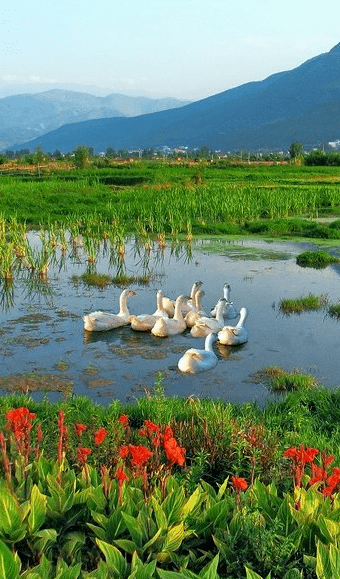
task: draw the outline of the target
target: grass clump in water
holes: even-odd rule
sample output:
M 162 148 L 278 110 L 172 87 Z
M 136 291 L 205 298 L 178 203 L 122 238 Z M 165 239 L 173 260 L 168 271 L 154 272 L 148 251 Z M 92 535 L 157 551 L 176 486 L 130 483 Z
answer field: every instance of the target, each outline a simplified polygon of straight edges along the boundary
M 307 374 L 303 374 L 297 370 L 291 373 L 286 371 L 279 367 L 274 366 L 272 367 L 266 367 L 258 373 L 263 377 L 268 380 L 270 390 L 273 392 L 282 393 L 297 390 L 306 390 L 318 386 L 318 382 L 314 376 Z
M 81 281 L 87 285 L 92 286 L 96 286 L 101 288 L 106 287 L 112 283 L 112 277 L 108 275 L 90 272 L 84 272 L 80 277 Z M 77 282 L 79 278 L 77 276 L 73 276 L 72 281 Z
M 326 305 L 327 301 L 327 297 L 325 295 L 317 296 L 311 293 L 307 296 L 293 299 L 282 299 L 279 304 L 279 308 L 283 313 L 287 314 L 296 313 L 300 313 L 305 311 L 309 311 L 318 310 L 322 308 Z
M 328 308 L 328 314 L 333 317 L 339 319 L 340 319 L 340 302 L 336 303 L 338 304 L 331 304 Z
M 319 268 L 319 269 L 327 267 L 331 263 L 338 263 L 339 259 L 333 256 L 327 252 L 323 250 L 318 250 L 316 251 L 307 251 L 302 253 L 298 255 L 296 260 L 297 264 L 303 267 L 308 267 Z

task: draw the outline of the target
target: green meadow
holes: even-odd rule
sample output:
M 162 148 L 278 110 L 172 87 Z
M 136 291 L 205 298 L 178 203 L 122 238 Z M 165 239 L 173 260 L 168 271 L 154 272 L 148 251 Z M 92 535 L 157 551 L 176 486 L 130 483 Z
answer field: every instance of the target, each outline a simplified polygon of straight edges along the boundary
M 340 562 L 340 390 L 323 388 L 312 376 L 264 367 L 259 380 L 265 380 L 271 395 L 264 407 L 208 399 L 165 397 L 160 374 L 149 394 L 129 406 L 116 401 L 105 407 L 67 393 L 59 402 L 37 401 L 27 395 L 0 396 L 0 579 L 335 579 L 339 574 Z M 335 167 L 314 167 L 274 164 L 229 164 L 224 161 L 156 161 L 110 162 L 108 166 L 76 169 L 51 166 L 2 170 L 0 177 L 0 283 L 10 286 L 18 266 L 44 278 L 56 245 L 66 252 L 81 235 L 89 263 L 95 259 L 100 241 L 109 240 L 115 253 L 123 258 L 125 241 L 132 236 L 145 247 L 157 240 L 159 245 L 177 239 L 189 244 L 196 236 L 256 236 L 329 240 L 335 245 L 340 237 L 340 171 Z M 279 306 L 287 312 L 325 307 L 325 297 L 310 295 Z M 30 249 L 25 234 L 29 228 L 40 228 L 41 250 Z M 331 314 L 338 319 L 338 305 Z

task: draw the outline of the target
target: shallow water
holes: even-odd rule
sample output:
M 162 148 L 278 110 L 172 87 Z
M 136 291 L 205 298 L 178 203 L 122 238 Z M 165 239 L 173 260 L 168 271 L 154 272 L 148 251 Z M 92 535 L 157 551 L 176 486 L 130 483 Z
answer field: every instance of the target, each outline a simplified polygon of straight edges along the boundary
M 129 300 L 130 313 L 152 313 L 156 308 L 156 291 L 161 288 L 168 297 L 174 298 L 181 293 L 189 293 L 193 282 L 201 279 L 204 291 L 203 305 L 207 313 L 223 293 L 223 283 L 228 282 L 231 287 L 231 298 L 238 310 L 245 305 L 248 310 L 247 326 L 250 335 L 248 343 L 238 347 L 213 345 L 219 360 L 215 369 L 198 375 L 183 375 L 177 368 L 178 359 L 190 347 L 204 348 L 204 338 L 193 338 L 188 330 L 183 334 L 162 339 L 124 327 L 107 332 L 91 333 L 84 331 L 82 315 L 97 309 L 117 313 L 121 288 L 112 285 L 102 290 L 71 281 L 72 275 L 80 276 L 87 268 L 85 257 L 75 261 L 68 260 L 60 272 L 58 264 L 50 268 L 48 286 L 52 296 L 30 289 L 23 280 L 15 280 L 13 307 L 0 312 L 1 326 L 0 341 L 1 363 L 0 378 L 4 394 L 12 383 L 23 384 L 22 388 L 33 388 L 34 377 L 39 376 L 44 390 L 59 389 L 53 382 L 63 381 L 76 394 L 86 395 L 105 405 L 113 399 L 131 401 L 153 389 L 158 371 L 164 374 L 163 385 L 167 396 L 192 396 L 219 398 L 236 402 L 255 401 L 262 405 L 270 395 L 265 384 L 257 381 L 254 374 L 266 366 L 277 365 L 289 371 L 297 369 L 312 374 L 326 386 L 331 388 L 339 385 L 340 322 L 328 316 L 324 310 L 298 315 L 281 315 L 278 306 L 281 298 L 294 298 L 310 294 L 326 294 L 332 304 L 340 299 L 340 269 L 338 265 L 319 270 L 296 266 L 296 255 L 308 248 L 311 244 L 275 243 L 248 240 L 231 244 L 219 242 L 219 254 L 208 252 L 213 242 L 200 242 L 194 247 L 191 261 L 184 251 L 177 257 L 165 250 L 163 260 L 151 252 L 149 267 L 156 277 L 146 286 L 135 284 L 131 286 L 138 294 Z M 126 266 L 128 275 L 142 275 L 142 263 L 135 255 L 134 245 L 130 243 L 127 247 Z M 115 275 L 115 268 L 111 266 L 105 254 L 97 262 L 97 272 Z M 48 397 L 53 400 L 62 394 L 49 392 Z M 30 374 L 31 382 L 23 380 L 21 374 Z M 45 395 L 44 391 L 34 395 L 37 399 Z

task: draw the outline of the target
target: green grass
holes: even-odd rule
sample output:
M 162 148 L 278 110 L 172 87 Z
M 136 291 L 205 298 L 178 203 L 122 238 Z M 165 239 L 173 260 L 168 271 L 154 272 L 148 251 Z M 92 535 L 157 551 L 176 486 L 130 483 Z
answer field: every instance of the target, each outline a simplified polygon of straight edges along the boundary
M 337 302 L 339 303 L 329 305 L 328 310 L 329 315 L 335 318 L 340 319 L 340 302 Z
M 317 269 L 321 269 L 326 267 L 332 263 L 339 263 L 340 260 L 327 252 L 323 250 L 317 250 L 315 251 L 306 251 L 298 255 L 296 260 L 297 264 L 303 267 L 312 267 Z
M 292 372 L 288 372 L 279 367 L 274 366 L 272 367 L 267 367 L 260 371 L 260 375 L 268 382 L 269 388 L 272 392 L 281 393 L 289 392 L 295 390 L 303 390 L 316 387 L 318 384 L 317 380 L 312 375 L 300 373 L 299 371 Z
M 297 313 L 301 313 L 307 311 L 319 310 L 324 307 L 327 303 L 327 298 L 325 295 L 317 296 L 311 293 L 307 296 L 303 296 L 299 298 L 285 299 L 281 299 L 279 303 L 279 310 L 286 314 Z

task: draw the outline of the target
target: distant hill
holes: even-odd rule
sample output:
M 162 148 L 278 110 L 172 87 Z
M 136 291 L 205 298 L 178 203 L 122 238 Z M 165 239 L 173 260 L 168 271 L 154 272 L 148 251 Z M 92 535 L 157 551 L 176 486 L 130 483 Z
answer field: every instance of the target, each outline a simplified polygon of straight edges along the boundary
M 5 97 L 0 100 L 0 149 L 10 148 L 14 145 L 18 148 L 22 143 L 40 136 L 67 123 L 79 122 L 91 119 L 118 117 L 124 116 L 129 117 L 173 108 L 178 106 L 182 106 L 188 102 L 170 98 L 154 99 L 143 97 L 136 97 L 114 94 L 100 97 L 86 93 L 57 89 L 35 94 L 23 94 Z
M 295 69 L 274 74 L 263 81 L 248 83 L 182 107 L 131 118 L 106 118 L 66 125 L 24 145 L 33 150 L 39 145 L 46 151 L 52 151 L 57 148 L 64 152 L 74 150 L 78 145 L 85 144 L 94 148 L 96 152 L 105 151 L 107 147 L 130 149 L 169 146 L 207 147 L 226 151 L 243 148 L 254 150 L 283 149 L 288 147 L 293 140 L 299 140 L 307 147 L 340 138 L 340 50 L 340 43 L 330 51 L 308 60 Z

